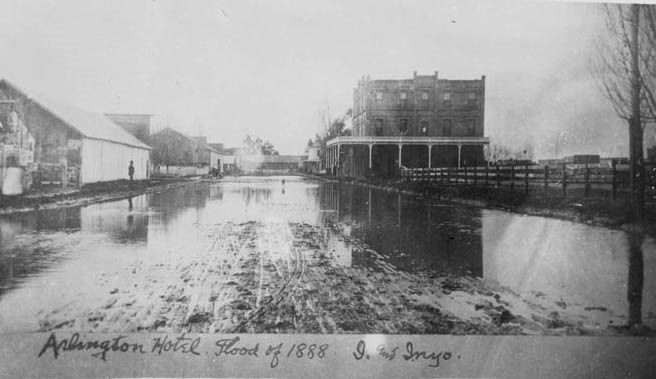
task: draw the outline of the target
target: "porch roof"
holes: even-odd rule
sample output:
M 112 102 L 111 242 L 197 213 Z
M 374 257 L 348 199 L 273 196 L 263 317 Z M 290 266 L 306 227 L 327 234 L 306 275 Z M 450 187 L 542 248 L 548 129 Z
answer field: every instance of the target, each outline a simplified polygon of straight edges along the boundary
M 434 137 L 412 136 L 340 136 L 327 141 L 327 146 L 338 145 L 370 145 L 382 144 L 423 145 L 474 145 L 489 144 L 489 137 Z

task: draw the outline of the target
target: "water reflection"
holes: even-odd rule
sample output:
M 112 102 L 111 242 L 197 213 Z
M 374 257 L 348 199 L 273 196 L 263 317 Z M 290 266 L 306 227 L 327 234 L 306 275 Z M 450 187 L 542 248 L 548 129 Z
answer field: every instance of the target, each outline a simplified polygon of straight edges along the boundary
M 163 252 L 173 251 L 188 254 L 202 248 L 203 231 L 199 226 L 256 221 L 284 226 L 293 223 L 306 223 L 322 230 L 324 248 L 331 252 L 335 263 L 344 267 L 377 269 L 381 255 L 386 262 L 407 273 L 469 275 L 507 287 L 527 299 L 553 298 L 569 310 L 576 307 L 600 320 L 620 319 L 630 324 L 641 323 L 656 326 L 656 247 L 653 239 L 637 233 L 612 230 L 564 221 L 447 204 L 427 206 L 421 198 L 347 184 L 318 182 L 289 178 L 283 186 L 280 179 L 253 178 L 211 184 L 198 184 L 171 188 L 147 195 L 87 206 L 34 211 L 0 218 L 0 309 L 13 309 L 4 296 L 11 289 L 16 289 L 16 304 L 35 293 L 46 290 L 58 293 L 63 302 L 72 294 L 52 285 L 53 278 L 89 276 L 88 260 L 103 260 L 97 272 L 119 271 L 128 259 L 139 259 L 151 265 Z M 350 241 L 365 243 L 370 250 L 357 248 Z M 18 312 L 11 320 L 29 317 Z M 31 278 L 36 278 L 28 287 L 24 282 Z M 66 265 L 65 260 L 84 263 Z
M 629 244 L 629 270 L 628 275 L 627 298 L 629 304 L 628 319 L 628 325 L 631 326 L 642 323 L 642 298 L 644 283 L 644 264 L 642 247 L 644 240 L 644 235 L 641 231 L 632 229 L 628 231 L 627 236 Z
M 71 231 L 80 229 L 81 222 L 80 213 L 80 207 L 68 207 L 70 208 L 47 209 L 43 209 L 30 212 L 26 212 L 7 215 L 0 218 L 0 245 L 10 241 L 15 235 L 27 232 L 56 231 L 67 230 Z
M 656 327 L 656 297 L 643 298 L 644 293 L 653 293 L 656 288 L 656 264 L 652 253 L 649 264 L 644 263 L 644 250 L 655 251 L 654 240 L 639 232 L 625 232 L 560 220 L 520 215 L 471 207 L 447 205 L 427 206 L 418 198 L 348 184 L 328 183 L 320 188 L 319 195 L 323 212 L 322 223 L 340 225 L 345 235 L 361 240 L 399 269 L 411 272 L 442 273 L 476 276 L 507 287 L 531 299 L 550 299 L 564 309 L 574 307 L 586 316 L 620 325 L 645 324 Z M 364 251 L 346 248 L 352 253 L 351 264 L 357 267 L 375 267 L 376 259 Z
M 0 293 L 15 286 L 22 279 L 39 273 L 50 268 L 55 264 L 66 258 L 65 251 L 80 240 L 80 235 L 102 234 L 107 242 L 125 244 L 146 243 L 148 236 L 148 227 L 147 200 L 144 195 L 134 199 L 130 198 L 126 201 L 93 204 L 85 207 L 71 207 L 40 210 L 9 215 L 0 219 Z
M 46 209 L 30 212 L 13 214 L 0 218 L 0 294 L 9 289 L 14 288 L 20 280 L 33 274 L 47 269 L 57 262 L 61 260 L 62 256 L 58 246 L 39 242 L 56 240 L 64 241 L 69 234 L 81 230 L 81 220 L 80 207 L 72 207 L 72 208 Z
M 82 208 L 80 212 L 81 222 L 81 231 L 87 233 L 101 233 L 106 234 L 111 241 L 115 243 L 146 243 L 148 239 L 148 232 L 149 216 L 147 212 L 148 208 L 148 198 L 145 196 L 140 196 L 133 199 L 129 197 L 126 202 L 123 201 L 95 204 Z
M 182 213 L 188 209 L 194 209 L 198 211 L 205 208 L 207 201 L 210 196 L 210 186 L 203 184 L 191 184 L 189 185 L 176 187 L 152 193 L 148 195 L 148 204 L 150 207 L 158 210 L 158 217 L 153 221 L 165 228 Z
M 271 197 L 272 190 L 270 186 L 258 185 L 260 186 L 248 187 L 243 187 L 241 190 L 241 195 L 245 206 L 248 206 L 252 203 L 260 205 L 268 202 Z
M 643 256 L 643 251 L 655 252 L 654 240 L 639 233 L 629 233 L 565 221 L 528 216 L 520 216 L 493 211 L 483 211 L 483 234 L 484 278 L 511 288 L 526 297 L 542 298 L 547 295 L 556 298 L 565 310 L 575 306 L 581 308 L 584 314 L 615 323 L 630 324 L 642 321 L 646 324 L 656 327 L 656 297 L 652 296 L 656 289 L 656 265 L 654 254 Z M 652 294 L 643 298 L 643 293 Z
M 374 250 L 386 257 L 397 268 L 411 272 L 422 272 L 463 274 L 482 276 L 483 267 L 481 225 L 481 209 L 463 207 L 427 206 L 415 199 L 397 194 L 351 185 L 331 183 L 321 189 L 321 204 L 326 216 L 324 222 L 338 223 L 350 226 L 345 234 L 363 241 Z M 374 262 L 366 256 L 353 257 L 353 265 L 370 265 Z

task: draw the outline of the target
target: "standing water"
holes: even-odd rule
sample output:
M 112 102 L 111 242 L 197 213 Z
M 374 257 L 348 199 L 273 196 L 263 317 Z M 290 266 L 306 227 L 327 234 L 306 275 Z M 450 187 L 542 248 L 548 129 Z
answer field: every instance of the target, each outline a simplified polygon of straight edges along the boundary
M 105 332 L 155 331 L 333 333 L 580 334 L 613 334 L 636 317 L 652 328 L 656 327 L 656 246 L 649 236 L 636 241 L 621 231 L 558 220 L 450 204 L 426 205 L 421 198 L 353 185 L 323 182 L 295 177 L 254 178 L 244 177 L 214 184 L 198 183 L 113 202 L 16 214 L 0 218 L 0 332 L 41 331 L 60 329 Z

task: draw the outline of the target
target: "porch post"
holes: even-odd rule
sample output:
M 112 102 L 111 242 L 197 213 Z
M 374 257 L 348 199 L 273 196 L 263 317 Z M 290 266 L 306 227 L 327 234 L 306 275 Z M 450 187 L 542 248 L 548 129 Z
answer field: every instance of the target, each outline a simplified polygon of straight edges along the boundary
M 336 175 L 335 170 L 334 171 L 336 163 L 335 160 L 335 146 L 333 146 L 331 150 L 332 160 L 331 168 L 333 171 L 333 175 Z
M 334 173 L 333 170 L 334 166 L 333 161 L 334 163 L 334 159 L 333 152 L 334 146 L 331 146 L 329 152 L 329 167 L 331 175 L 335 174 Z
M 339 144 L 337 144 L 336 155 L 336 163 L 337 169 L 339 172 L 340 164 L 340 155 L 341 145 Z
M 431 157 L 432 149 L 432 145 L 429 144 L 428 147 L 428 168 L 431 168 Z
M 461 152 L 462 144 L 458 144 L 457 147 L 458 145 L 458 168 L 461 168 Z
M 373 145 L 372 144 L 368 144 L 369 152 L 369 169 L 372 169 L 372 149 Z
M 398 153 L 399 161 L 399 168 L 403 167 L 402 166 L 402 144 L 398 144 L 399 150 L 399 155 Z

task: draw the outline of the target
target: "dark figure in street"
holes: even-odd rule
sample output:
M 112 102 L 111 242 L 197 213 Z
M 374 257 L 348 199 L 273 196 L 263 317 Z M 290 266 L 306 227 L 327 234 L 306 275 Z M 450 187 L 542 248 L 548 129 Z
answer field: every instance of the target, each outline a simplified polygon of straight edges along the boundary
M 133 161 L 130 161 L 129 167 L 128 170 L 128 174 L 130 179 L 130 183 L 132 184 L 135 170 L 134 168 Z

